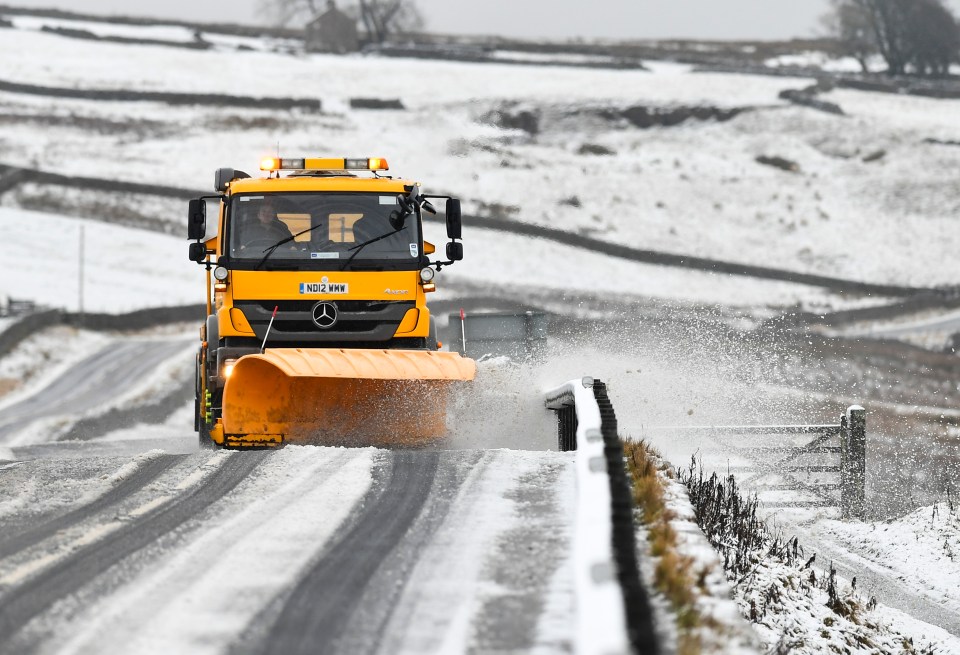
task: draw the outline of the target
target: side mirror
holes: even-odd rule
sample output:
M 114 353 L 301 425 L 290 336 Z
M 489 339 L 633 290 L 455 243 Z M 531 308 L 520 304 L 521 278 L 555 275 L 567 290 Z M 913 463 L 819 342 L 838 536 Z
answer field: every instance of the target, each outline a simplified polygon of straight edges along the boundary
M 188 206 L 188 239 L 196 241 L 202 241 L 205 235 L 206 229 L 206 203 L 204 199 L 199 198 L 190 200 Z
M 463 258 L 463 244 L 459 242 L 450 242 L 446 244 L 446 256 L 449 261 L 461 261 Z
M 448 239 L 460 239 L 462 230 L 461 208 L 459 199 L 453 198 L 448 198 L 446 204 L 446 226 Z
M 207 253 L 205 244 L 198 242 L 189 244 L 189 260 L 195 262 L 200 263 L 205 260 Z

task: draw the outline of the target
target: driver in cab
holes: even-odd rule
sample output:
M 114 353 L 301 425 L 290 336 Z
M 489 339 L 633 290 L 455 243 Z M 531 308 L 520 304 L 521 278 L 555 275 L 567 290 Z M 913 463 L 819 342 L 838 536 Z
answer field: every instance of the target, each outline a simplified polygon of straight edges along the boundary
M 291 238 L 292 234 L 286 224 L 278 217 L 276 209 L 271 198 L 265 197 L 256 210 L 255 216 L 251 216 L 252 212 L 247 209 L 247 214 L 241 228 L 240 241 L 242 248 L 267 248 L 286 238 Z

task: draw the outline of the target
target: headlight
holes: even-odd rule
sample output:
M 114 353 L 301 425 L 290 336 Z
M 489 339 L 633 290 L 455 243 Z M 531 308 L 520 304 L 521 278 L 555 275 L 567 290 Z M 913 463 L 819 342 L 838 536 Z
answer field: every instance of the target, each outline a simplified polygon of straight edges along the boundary
M 424 267 L 426 268 L 421 269 L 419 274 L 422 281 L 426 283 L 432 281 L 435 275 L 435 272 L 433 268 L 429 267 Z
M 214 268 L 213 273 L 214 278 L 219 281 L 225 281 L 228 276 L 229 270 L 222 266 L 218 266 Z
M 232 359 L 224 361 L 224 370 L 223 372 L 224 378 L 229 378 L 231 375 L 236 364 L 236 360 Z

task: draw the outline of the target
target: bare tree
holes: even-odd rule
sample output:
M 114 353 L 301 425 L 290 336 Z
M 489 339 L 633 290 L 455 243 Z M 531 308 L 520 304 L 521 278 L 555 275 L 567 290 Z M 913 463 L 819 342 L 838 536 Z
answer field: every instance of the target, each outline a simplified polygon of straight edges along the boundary
M 915 0 L 915 5 L 908 16 L 908 33 L 912 34 L 911 43 L 910 60 L 916 73 L 940 77 L 947 75 L 951 64 L 960 60 L 960 29 L 953 14 L 937 0 Z
M 877 51 L 884 59 L 890 75 L 902 75 L 908 72 L 908 67 L 918 74 L 945 75 L 951 63 L 960 59 L 960 29 L 954 16 L 943 4 L 942 0 L 833 0 L 832 9 L 824 21 L 831 33 L 841 41 L 848 54 L 857 58 L 864 70 L 866 57 Z
M 901 75 L 905 73 L 909 54 L 909 39 L 906 27 L 908 14 L 913 0 L 849 0 L 853 5 L 863 12 L 868 18 L 878 50 L 888 65 L 888 73 L 892 75 Z
M 424 24 L 424 19 L 413 0 L 358 0 L 344 4 L 343 11 L 357 18 L 363 25 L 369 43 L 382 44 L 397 35 L 421 29 Z M 271 22 L 280 25 L 305 24 L 325 11 L 329 4 L 323 0 L 260 0 L 261 10 Z
M 259 12 L 269 23 L 280 26 L 304 25 L 320 14 L 324 5 L 319 0 L 259 0 Z
M 424 23 L 423 18 L 416 6 L 411 0 L 358 0 L 361 18 L 371 42 L 380 44 L 386 42 L 391 36 L 411 32 L 422 28 Z
M 831 0 L 831 9 L 820 20 L 830 35 L 838 39 L 842 53 L 855 59 L 859 64 L 864 73 L 869 72 L 868 59 L 879 52 L 871 17 L 864 8 L 849 0 Z

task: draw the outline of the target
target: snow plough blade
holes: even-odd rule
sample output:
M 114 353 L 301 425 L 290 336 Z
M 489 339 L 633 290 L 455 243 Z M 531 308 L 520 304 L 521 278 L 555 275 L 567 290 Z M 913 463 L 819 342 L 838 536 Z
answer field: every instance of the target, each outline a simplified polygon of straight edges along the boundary
M 416 445 L 435 440 L 445 434 L 447 396 L 454 383 L 473 380 L 476 370 L 475 362 L 456 353 L 428 351 L 356 349 L 297 349 L 268 349 L 262 354 L 248 355 L 239 359 L 226 383 L 223 396 L 222 435 L 222 444 L 231 447 L 271 446 L 292 443 L 324 445 L 370 445 L 375 446 Z

